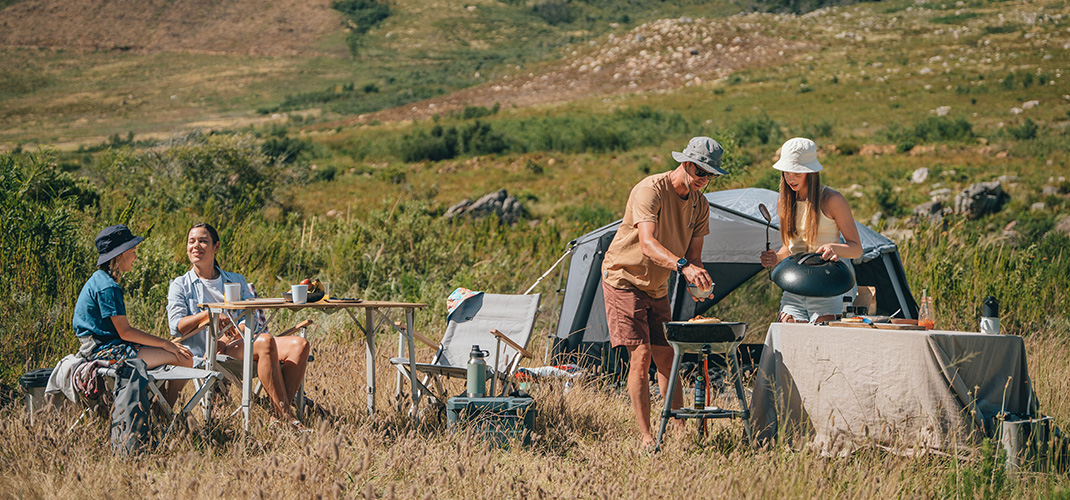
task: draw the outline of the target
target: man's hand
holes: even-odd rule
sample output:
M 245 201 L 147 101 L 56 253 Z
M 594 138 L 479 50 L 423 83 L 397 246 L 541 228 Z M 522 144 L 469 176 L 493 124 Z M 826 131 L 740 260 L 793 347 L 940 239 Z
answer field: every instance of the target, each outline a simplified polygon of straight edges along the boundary
M 713 282 L 705 268 L 697 264 L 691 263 L 686 266 L 682 269 L 681 273 L 687 281 L 701 289 L 708 290 L 713 286 Z

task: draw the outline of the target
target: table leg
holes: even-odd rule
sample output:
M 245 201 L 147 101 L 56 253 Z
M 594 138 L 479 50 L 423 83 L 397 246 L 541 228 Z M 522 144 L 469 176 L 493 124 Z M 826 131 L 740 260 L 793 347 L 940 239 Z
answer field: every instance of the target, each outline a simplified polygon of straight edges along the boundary
M 365 310 L 366 314 L 366 326 L 365 330 L 366 342 L 366 361 L 367 365 L 366 369 L 367 385 L 367 403 L 370 416 L 374 414 L 376 384 L 375 377 L 375 338 L 373 310 L 369 308 Z
M 414 336 L 414 309 L 410 308 L 405 310 L 406 324 L 406 336 L 408 347 L 410 386 L 412 393 L 413 406 L 412 409 L 413 413 L 412 417 L 418 421 L 418 413 L 419 395 L 417 387 L 415 363 L 416 358 Z
M 216 343 L 215 341 L 218 337 L 218 313 L 209 307 L 209 318 L 208 335 L 206 341 L 204 358 L 205 362 L 205 370 L 214 371 L 216 358 Z M 203 400 L 204 417 L 206 423 L 210 420 L 212 411 L 212 403 L 213 391 L 208 391 Z
M 657 437 L 655 451 L 659 451 L 668 422 L 671 417 L 671 407 L 673 399 L 673 394 L 676 381 L 677 381 L 682 357 L 682 348 L 673 342 L 672 346 L 674 350 L 674 356 L 668 387 L 669 394 L 664 396 L 665 402 L 662 414 Z
M 243 373 L 242 396 L 243 429 L 247 432 L 249 428 L 252 392 L 253 347 L 253 343 L 255 340 L 255 331 L 251 328 L 249 328 L 250 334 L 246 335 L 244 346 Z M 247 329 L 255 320 L 253 310 L 249 309 L 244 311 L 244 324 Z

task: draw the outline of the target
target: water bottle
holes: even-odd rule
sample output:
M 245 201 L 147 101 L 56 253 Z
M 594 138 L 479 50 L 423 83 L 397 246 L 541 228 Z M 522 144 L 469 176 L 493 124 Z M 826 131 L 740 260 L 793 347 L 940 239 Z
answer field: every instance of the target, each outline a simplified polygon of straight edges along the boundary
M 485 355 L 485 351 L 480 350 L 478 345 L 473 345 L 467 367 L 467 395 L 471 398 L 479 398 L 486 397 L 486 387 L 487 367 L 484 359 Z
M 704 410 L 706 405 L 706 390 L 704 378 L 702 375 L 698 375 L 695 380 L 694 399 L 694 408 L 697 410 Z
M 982 315 L 980 323 L 980 329 L 981 333 L 990 334 L 996 334 L 1000 333 L 1000 322 L 998 312 L 999 303 L 993 296 L 987 296 L 982 303 Z

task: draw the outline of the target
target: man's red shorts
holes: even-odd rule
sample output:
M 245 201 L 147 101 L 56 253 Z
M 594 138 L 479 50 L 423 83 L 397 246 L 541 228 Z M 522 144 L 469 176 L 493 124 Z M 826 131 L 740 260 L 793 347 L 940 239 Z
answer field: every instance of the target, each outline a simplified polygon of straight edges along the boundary
M 665 337 L 663 324 L 671 320 L 670 304 L 667 296 L 659 299 L 652 298 L 645 292 L 635 289 L 619 289 L 602 282 L 604 295 L 606 314 L 612 346 L 632 346 L 646 344 L 665 346 L 669 345 Z

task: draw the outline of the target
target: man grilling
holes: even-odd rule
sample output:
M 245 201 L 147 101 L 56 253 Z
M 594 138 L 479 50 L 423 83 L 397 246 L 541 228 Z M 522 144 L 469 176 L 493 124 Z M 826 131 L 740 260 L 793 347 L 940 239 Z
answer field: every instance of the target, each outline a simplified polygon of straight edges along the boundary
M 637 419 L 643 447 L 652 447 L 656 444 L 651 429 L 651 408 L 648 376 L 651 360 L 655 361 L 660 394 L 669 395 L 668 382 L 674 354 L 664 335 L 663 323 L 671 320 L 667 281 L 674 270 L 701 290 L 708 290 L 714 285 L 701 260 L 703 237 L 708 234 L 709 205 L 701 191 L 709 183 L 709 176 L 726 174 L 720 167 L 723 148 L 709 137 L 693 137 L 684 151 L 671 153 L 680 166 L 669 172 L 652 175 L 639 182 L 630 193 L 622 222 L 605 256 L 602 268 L 606 312 L 612 346 L 626 346 L 631 358 L 627 384 L 632 407 Z M 672 409 L 682 407 L 682 391 L 678 381 L 672 389 Z

